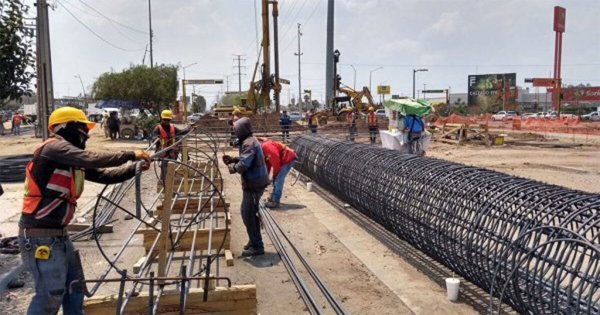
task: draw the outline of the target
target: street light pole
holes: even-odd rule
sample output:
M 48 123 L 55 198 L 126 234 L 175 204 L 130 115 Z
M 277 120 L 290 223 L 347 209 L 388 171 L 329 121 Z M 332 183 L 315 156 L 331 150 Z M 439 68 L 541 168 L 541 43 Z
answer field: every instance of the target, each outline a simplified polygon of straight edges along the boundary
M 369 78 L 369 90 L 372 91 L 372 73 L 381 69 L 383 69 L 383 67 L 381 66 L 377 68 L 370 71 Z
M 352 68 L 354 72 L 354 78 L 353 85 L 353 89 L 356 90 L 356 72 L 357 74 L 356 68 L 352 65 L 350 65 Z
M 424 72 L 429 70 L 427 69 L 413 69 L 413 91 L 412 96 L 414 100 L 415 96 L 415 80 L 416 82 L 415 76 L 416 72 Z

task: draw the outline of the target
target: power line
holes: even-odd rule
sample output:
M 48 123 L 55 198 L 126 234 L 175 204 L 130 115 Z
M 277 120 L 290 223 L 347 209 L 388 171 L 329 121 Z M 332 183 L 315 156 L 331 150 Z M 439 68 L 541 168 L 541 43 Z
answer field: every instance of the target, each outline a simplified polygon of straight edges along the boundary
M 139 45 L 143 44 L 131 37 L 122 31 L 120 27 L 114 22 L 109 20 L 111 27 L 112 27 L 121 35 L 126 39 L 137 44 L 141 44 Z M 67 5 L 67 3 L 70 7 L 75 9 L 85 14 L 95 18 L 100 18 L 103 16 L 96 14 L 94 14 L 89 11 L 79 7 L 68 1 L 63 0 L 63 4 Z
M 314 15 L 316 12 L 319 7 L 320 9 L 320 4 L 322 4 L 321 2 L 317 1 L 311 13 L 307 19 L 302 23 L 301 24 L 305 26 L 305 27 Z M 296 39 L 292 37 L 288 43 L 282 51 L 281 55 L 282 54 L 284 54 L 294 41 Z
M 413 67 L 447 67 L 451 68 L 453 67 L 457 68 L 466 67 L 551 67 L 554 65 L 548 64 L 467 64 L 463 65 L 443 64 L 381 64 L 379 63 L 375 64 L 371 64 L 351 63 L 355 66 L 370 67 L 378 66 L 389 67 L 404 67 L 408 68 Z M 563 64 L 562 66 L 578 67 L 581 66 L 600 66 L 600 64 Z M 325 63 L 319 62 L 303 62 L 303 64 L 319 65 L 323 65 Z M 345 66 L 349 66 L 352 64 L 339 64 Z
M 238 85 L 239 87 L 238 92 L 241 93 L 241 76 L 242 74 L 241 69 L 243 66 L 241 65 L 241 61 L 245 61 L 247 59 L 243 59 L 241 58 L 245 55 L 236 54 L 233 54 L 234 57 L 237 57 L 233 60 L 236 61 L 237 61 L 237 66 L 238 72 L 233 74 L 237 74 L 238 76 Z
M 62 2 L 57 0 L 56 2 L 63 7 L 66 11 L 70 15 L 79 23 L 99 39 L 106 43 L 107 44 L 117 49 L 127 52 L 136 52 L 144 50 L 146 48 L 134 49 L 128 49 L 120 47 L 103 38 L 103 37 L 98 34 L 93 30 L 74 15 Z
M 148 32 L 143 31 L 127 25 L 122 23 L 107 16 L 82 0 L 78 0 L 84 5 L 100 15 L 106 19 L 119 25 L 132 31 L 147 35 L 148 35 Z

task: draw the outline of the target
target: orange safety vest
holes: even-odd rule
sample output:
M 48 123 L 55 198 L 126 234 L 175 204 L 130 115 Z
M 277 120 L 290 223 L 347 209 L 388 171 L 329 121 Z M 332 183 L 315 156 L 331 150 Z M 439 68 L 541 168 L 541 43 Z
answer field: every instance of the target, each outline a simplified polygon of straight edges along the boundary
M 355 124 L 355 120 L 356 116 L 353 111 L 348 111 L 346 117 L 348 127 L 349 126 L 353 124 Z
M 26 166 L 26 176 L 24 184 L 24 196 L 22 209 L 22 213 L 34 215 L 37 220 L 46 217 L 64 201 L 68 202 L 68 207 L 62 222 L 65 225 L 69 223 L 73 217 L 77 202 L 83 191 L 84 185 L 85 174 L 83 169 L 68 168 L 68 170 L 64 169 L 55 169 L 46 185 L 45 189 L 60 193 L 60 196 L 42 208 L 37 209 L 39 204 L 44 196 L 31 174 L 34 159 L 38 156 L 44 146 L 53 141 L 59 141 L 55 138 L 48 138 L 41 146 L 37 148 L 32 159 Z
M 371 127 L 377 127 L 378 125 L 378 121 L 376 116 L 375 113 L 371 112 L 368 115 L 368 126 Z
M 13 115 L 14 123 L 14 124 L 18 124 L 17 125 L 21 123 L 21 116 L 19 115 L 15 115 L 14 117 Z
M 318 115 L 316 113 L 309 115 L 309 124 L 314 125 L 318 125 Z
M 160 123 L 158 126 L 160 134 L 160 137 L 161 149 L 172 145 L 175 144 L 175 128 L 171 123 L 169 133 L 168 135 Z M 175 154 L 175 150 L 170 150 L 168 155 L 172 158 L 174 158 Z

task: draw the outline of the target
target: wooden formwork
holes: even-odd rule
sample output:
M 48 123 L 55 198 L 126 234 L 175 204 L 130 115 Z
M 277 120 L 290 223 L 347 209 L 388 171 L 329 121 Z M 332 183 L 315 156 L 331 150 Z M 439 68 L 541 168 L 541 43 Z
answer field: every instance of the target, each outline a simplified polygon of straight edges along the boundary
M 143 227 L 134 232 L 141 236 L 145 256 L 139 258 L 131 269 L 136 275 L 142 277 L 152 269 L 158 278 L 165 277 L 182 276 L 175 268 L 169 268 L 170 262 L 186 260 L 195 255 L 224 259 L 227 266 L 233 266 L 233 256 L 230 250 L 230 224 L 229 205 L 219 193 L 222 189 L 222 180 L 216 166 L 211 163 L 186 163 L 185 159 L 183 164 L 169 163 L 166 170 L 164 183 L 159 183 L 158 192 L 162 191 L 162 201 L 157 204 L 152 216 Z M 206 284 L 200 278 L 195 288 L 188 288 L 184 314 L 256 314 L 256 285 L 243 285 L 221 286 L 217 285 L 218 274 L 210 273 L 211 285 Z M 178 314 L 182 306 L 180 302 L 182 294 L 178 286 L 170 284 L 165 280 L 157 280 L 157 285 L 165 284 L 164 289 L 153 290 L 152 297 L 160 295 L 160 299 L 155 309 L 157 314 Z M 108 295 L 89 298 L 84 301 L 85 314 L 101 314 L 114 313 L 120 302 L 118 295 Z M 150 292 L 139 291 L 135 296 L 128 297 L 123 314 L 147 314 L 150 297 Z M 172 222 L 196 222 L 199 218 L 203 219 L 203 224 L 183 225 Z M 202 172 L 203 176 L 194 176 L 194 169 Z

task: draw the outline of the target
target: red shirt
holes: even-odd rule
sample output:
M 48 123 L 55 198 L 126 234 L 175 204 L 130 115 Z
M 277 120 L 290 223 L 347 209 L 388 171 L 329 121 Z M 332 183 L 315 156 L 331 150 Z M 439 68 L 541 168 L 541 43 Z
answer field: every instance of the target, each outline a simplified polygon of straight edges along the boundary
M 267 173 L 270 173 L 272 167 L 273 169 L 273 179 L 277 176 L 280 170 L 281 166 L 291 163 L 296 157 L 295 153 L 292 149 L 281 143 L 271 140 L 267 140 L 269 141 L 262 142 L 261 145 L 265 159 L 267 169 Z

